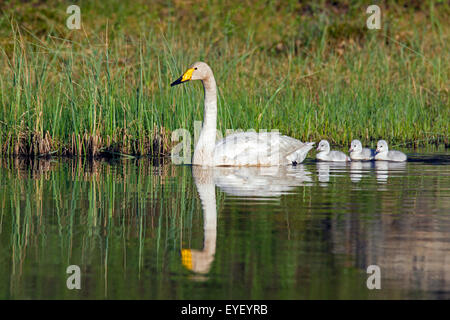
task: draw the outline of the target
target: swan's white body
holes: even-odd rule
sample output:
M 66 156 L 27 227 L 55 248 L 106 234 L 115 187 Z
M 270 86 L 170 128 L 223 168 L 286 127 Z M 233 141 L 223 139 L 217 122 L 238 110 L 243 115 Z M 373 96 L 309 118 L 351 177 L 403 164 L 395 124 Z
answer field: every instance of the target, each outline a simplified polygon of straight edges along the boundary
M 275 132 L 258 133 L 254 132 L 248 132 L 229 135 L 217 143 L 214 150 L 214 166 L 269 166 L 284 165 L 303 162 L 309 150 L 313 148 L 313 143 L 307 143 L 305 144 L 298 140 Z M 200 164 L 204 163 L 206 159 L 201 159 L 201 161 L 194 162 L 194 164 Z
M 342 162 L 351 161 L 351 160 L 347 155 L 340 151 L 330 151 L 330 146 L 327 140 L 321 140 L 318 146 L 317 151 L 321 151 L 316 156 L 317 159 L 323 161 L 329 161 Z
M 374 158 L 374 154 L 375 154 L 374 150 L 367 148 L 363 148 L 361 142 L 358 140 L 353 140 L 351 143 L 351 147 L 349 151 L 350 159 L 353 160 L 371 160 Z
M 228 136 L 216 143 L 217 109 L 217 89 L 215 79 L 211 69 L 206 63 L 200 62 L 196 62 L 177 80 L 172 85 L 178 84 L 190 80 L 201 80 L 204 88 L 204 119 L 199 139 L 195 147 L 192 164 L 196 165 L 207 166 L 270 166 L 285 165 L 295 163 L 301 163 L 305 158 L 309 150 L 312 149 L 314 142 L 304 143 L 296 139 L 273 132 L 258 133 L 254 132 L 237 133 Z
M 375 160 L 393 161 L 396 162 L 403 162 L 407 160 L 407 156 L 402 152 L 394 150 L 389 151 L 387 142 L 384 140 L 379 140 L 377 144 L 376 154 L 375 156 Z

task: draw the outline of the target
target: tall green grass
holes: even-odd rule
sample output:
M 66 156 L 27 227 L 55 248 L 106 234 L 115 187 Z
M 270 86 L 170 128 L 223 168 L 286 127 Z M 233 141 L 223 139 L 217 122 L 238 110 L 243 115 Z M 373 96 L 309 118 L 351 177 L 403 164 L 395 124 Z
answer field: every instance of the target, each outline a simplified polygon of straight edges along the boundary
M 193 62 L 201 59 L 212 66 L 219 88 L 218 128 L 223 132 L 227 129 L 274 129 L 305 141 L 317 141 L 324 138 L 338 145 L 347 145 L 354 137 L 372 145 L 381 137 L 392 144 L 414 145 L 440 143 L 449 144 L 450 109 L 448 96 L 450 61 L 448 42 L 450 9 L 446 3 L 429 1 L 421 4 L 406 1 L 382 7 L 382 30 L 376 31 L 365 28 L 365 5 L 356 1 L 328 2 L 269 2 L 251 1 L 244 6 L 240 1 L 182 2 L 110 1 L 106 3 L 78 1 L 82 14 L 82 29 L 69 31 L 65 26 L 67 1 L 4 4 L 0 21 L 1 48 L 0 53 L 0 142 L 2 154 L 39 155 L 79 155 L 94 156 L 104 154 L 153 155 L 168 154 L 171 148 L 170 131 L 184 127 L 193 132 L 194 120 L 202 120 L 202 89 L 199 83 L 190 83 L 173 89 L 168 85 Z

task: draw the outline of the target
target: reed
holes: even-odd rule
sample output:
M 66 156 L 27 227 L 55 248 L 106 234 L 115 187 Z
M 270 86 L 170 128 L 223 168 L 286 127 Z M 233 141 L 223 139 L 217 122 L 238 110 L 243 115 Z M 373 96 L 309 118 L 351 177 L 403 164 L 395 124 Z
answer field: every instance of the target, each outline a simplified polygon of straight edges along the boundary
M 200 1 L 181 2 L 111 1 L 106 2 L 78 1 L 82 12 L 82 30 L 68 30 L 65 26 L 67 2 L 55 0 L 44 3 L 5 1 L 0 22 L 0 150 L 3 155 L 22 155 L 29 156 L 62 155 L 73 156 L 168 155 L 172 146 L 170 133 L 179 127 L 193 131 L 193 121 L 202 119 L 202 89 L 200 84 L 189 84 L 172 90 L 169 85 L 192 61 L 205 60 L 212 66 L 219 86 L 219 129 L 274 129 L 305 141 L 327 140 L 345 147 L 355 137 L 372 146 L 382 137 L 394 146 L 399 145 L 449 144 L 450 112 L 448 94 L 450 62 L 448 43 L 450 10 L 448 4 L 438 1 L 391 3 L 383 7 L 383 25 L 380 31 L 366 30 L 363 5 L 350 1 L 324 2 L 320 6 L 308 1 L 269 2 L 251 1 L 244 7 L 239 0 L 224 3 L 212 1 L 206 6 Z

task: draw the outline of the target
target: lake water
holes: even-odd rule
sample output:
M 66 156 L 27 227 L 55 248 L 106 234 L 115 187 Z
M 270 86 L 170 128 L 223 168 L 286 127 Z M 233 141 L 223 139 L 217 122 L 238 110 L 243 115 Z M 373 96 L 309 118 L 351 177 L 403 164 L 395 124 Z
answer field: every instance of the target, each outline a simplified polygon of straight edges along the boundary
M 327 299 L 406 299 L 413 298 L 450 299 L 450 152 L 442 149 L 435 151 L 409 151 L 410 161 L 406 163 L 355 163 L 340 165 L 316 162 L 309 157 L 302 165 L 284 168 L 229 168 L 205 170 L 188 166 L 177 166 L 148 159 L 99 161 L 56 159 L 46 160 L 0 159 L 0 299 Z M 68 265 L 79 265 L 81 272 L 81 290 L 69 290 L 66 285 Z M 381 289 L 368 290 L 366 283 L 369 275 L 366 268 L 374 264 L 380 267 Z

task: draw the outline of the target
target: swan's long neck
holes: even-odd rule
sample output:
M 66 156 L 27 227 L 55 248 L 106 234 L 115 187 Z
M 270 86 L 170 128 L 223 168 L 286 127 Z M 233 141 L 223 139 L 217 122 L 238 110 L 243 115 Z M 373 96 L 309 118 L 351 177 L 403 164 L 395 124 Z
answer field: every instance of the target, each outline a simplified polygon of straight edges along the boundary
M 212 71 L 208 78 L 202 81 L 204 89 L 204 119 L 200 136 L 194 151 L 193 164 L 195 165 L 214 166 L 214 154 L 216 134 L 217 118 L 217 89 L 215 80 Z
M 211 170 L 205 178 L 204 176 L 201 182 L 197 176 L 195 180 L 197 188 L 201 201 L 203 210 L 204 232 L 204 243 L 203 252 L 205 252 L 206 256 L 211 258 L 214 256 L 216 249 L 217 227 L 217 215 L 216 206 L 215 185 L 212 178 L 212 173 Z M 202 173 L 205 175 L 206 172 Z

